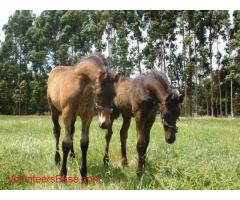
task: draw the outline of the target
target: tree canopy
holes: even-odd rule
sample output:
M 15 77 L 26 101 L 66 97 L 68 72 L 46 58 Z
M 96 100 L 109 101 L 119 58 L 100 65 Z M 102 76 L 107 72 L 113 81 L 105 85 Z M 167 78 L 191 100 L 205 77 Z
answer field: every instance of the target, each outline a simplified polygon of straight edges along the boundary
M 172 86 L 178 89 L 181 93 L 185 93 L 185 100 L 183 106 L 182 113 L 187 116 L 200 115 L 240 115 L 240 11 L 235 11 L 231 13 L 227 11 L 200 11 L 196 10 L 182 11 L 161 10 L 157 11 L 129 11 L 125 10 L 117 11 L 43 11 L 38 17 L 31 11 L 21 11 L 17 10 L 9 18 L 8 23 L 4 25 L 3 30 L 5 36 L 0 45 L 0 114 L 42 114 L 48 110 L 46 95 L 47 77 L 52 68 L 58 65 L 73 65 L 83 56 L 96 51 L 103 53 L 108 60 L 112 70 L 119 71 L 122 75 L 127 77 L 139 75 L 151 69 L 165 72 L 168 76 Z

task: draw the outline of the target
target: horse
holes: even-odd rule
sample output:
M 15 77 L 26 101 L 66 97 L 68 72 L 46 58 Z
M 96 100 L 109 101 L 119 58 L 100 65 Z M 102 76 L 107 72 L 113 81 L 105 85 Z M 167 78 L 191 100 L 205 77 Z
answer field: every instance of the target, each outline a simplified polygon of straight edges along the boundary
M 115 83 L 116 95 L 114 99 L 113 111 L 111 115 L 111 120 L 110 124 L 106 130 L 105 135 L 106 145 L 105 150 L 105 154 L 103 159 L 104 165 L 108 165 L 109 161 L 109 157 L 108 153 L 110 140 L 113 132 L 112 127 L 114 120 L 118 118 L 121 113 L 123 122 L 120 132 L 122 163 L 123 167 L 128 165 L 126 150 L 126 142 L 128 135 L 128 131 L 131 121 L 131 117 L 135 118 L 137 133 L 137 149 L 138 155 L 137 174 L 140 178 L 143 173 L 143 169 L 145 162 L 146 152 L 149 142 L 151 129 L 159 109 L 159 104 L 161 104 L 162 114 L 161 112 L 162 121 L 165 133 L 165 139 L 167 143 L 171 144 L 175 142 L 177 129 L 176 122 L 180 114 L 180 104 L 184 100 L 184 95 L 180 95 L 177 91 L 171 88 L 169 82 L 165 74 L 154 71 L 151 72 L 133 79 L 129 78 L 120 77 L 117 83 Z
M 60 133 L 59 116 L 61 113 L 65 129 L 65 135 L 62 143 L 63 159 L 60 174 L 61 177 L 67 177 L 67 159 L 69 150 L 71 158 L 75 158 L 75 155 L 73 145 L 73 137 L 75 129 L 74 126 L 77 116 L 80 116 L 82 125 L 80 145 L 82 154 L 82 163 L 80 171 L 82 177 L 87 178 L 87 153 L 89 141 L 89 128 L 93 117 L 98 111 L 99 117 L 100 127 L 106 128 L 110 125 L 110 121 L 113 99 L 115 96 L 114 82 L 118 82 L 119 74 L 117 73 L 110 73 L 106 59 L 100 54 L 92 54 L 81 59 L 80 62 L 73 66 L 57 66 L 51 71 L 48 78 L 47 95 L 48 102 L 51 112 L 51 116 L 53 124 L 53 133 L 55 137 L 56 143 L 55 161 L 56 165 L 60 165 L 61 157 L 59 151 L 59 141 Z

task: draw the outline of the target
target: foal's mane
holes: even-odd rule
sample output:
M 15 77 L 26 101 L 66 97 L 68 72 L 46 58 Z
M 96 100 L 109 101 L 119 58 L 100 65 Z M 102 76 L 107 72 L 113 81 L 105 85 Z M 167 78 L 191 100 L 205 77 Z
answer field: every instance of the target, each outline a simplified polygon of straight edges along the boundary
M 109 68 L 109 66 L 107 60 L 102 54 L 98 53 L 95 53 L 85 56 L 79 60 L 81 61 L 78 62 L 78 64 L 86 60 L 92 60 L 98 64 L 99 65 L 107 67 L 105 68 Z
M 141 77 L 145 77 L 144 76 L 148 77 L 148 76 L 153 77 L 163 84 L 164 85 L 169 93 L 174 93 L 178 94 L 179 92 L 170 85 L 170 83 L 169 79 L 165 73 L 158 71 L 155 70 L 148 72 L 142 75 Z

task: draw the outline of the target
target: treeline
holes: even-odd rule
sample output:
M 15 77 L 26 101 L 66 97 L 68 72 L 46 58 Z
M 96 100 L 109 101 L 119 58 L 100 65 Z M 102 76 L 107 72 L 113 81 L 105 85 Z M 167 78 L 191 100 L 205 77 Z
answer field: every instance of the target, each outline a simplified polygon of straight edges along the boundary
M 95 51 L 102 52 L 107 58 L 111 67 L 125 76 L 134 76 L 143 73 L 147 70 L 154 69 L 167 73 L 173 86 L 186 95 L 183 107 L 183 114 L 188 116 L 197 115 L 240 115 L 240 11 L 234 11 L 232 17 L 228 11 L 43 11 L 38 17 L 31 11 L 15 11 L 13 15 L 9 17 L 8 23 L 3 28 L 5 38 L 0 44 L 0 114 L 42 114 L 48 110 L 46 95 L 47 75 L 55 65 L 73 65 L 83 56 Z

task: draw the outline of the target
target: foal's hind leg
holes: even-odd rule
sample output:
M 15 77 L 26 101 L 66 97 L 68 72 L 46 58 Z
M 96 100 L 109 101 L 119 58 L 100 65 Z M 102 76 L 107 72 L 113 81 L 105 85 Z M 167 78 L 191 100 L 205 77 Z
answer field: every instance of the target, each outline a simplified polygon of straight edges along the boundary
M 56 145 L 55 160 L 56 165 L 60 165 L 61 155 L 60 157 L 59 148 L 59 144 L 60 130 L 61 128 L 59 124 L 59 117 L 60 113 L 55 107 L 51 106 L 51 115 L 54 127 L 53 125 L 53 133 L 55 137 L 56 141 Z
M 73 159 L 75 159 L 75 155 L 73 143 L 72 141 L 72 145 L 70 151 L 70 157 Z M 75 130 L 75 119 L 72 123 L 71 128 L 72 132 L 71 136 L 73 141 L 73 138 Z
M 76 117 L 74 113 L 72 113 L 72 111 L 67 108 L 63 111 L 62 116 L 65 127 L 65 136 L 62 142 L 63 158 L 62 166 L 61 170 L 60 175 L 61 176 L 65 177 L 67 174 L 67 160 L 68 154 L 71 148 L 72 148 L 73 140 L 73 124 L 75 123 Z
M 128 130 L 130 125 L 131 120 L 131 116 L 129 117 L 123 116 L 123 122 L 120 132 L 121 149 L 122 159 L 122 164 L 123 166 L 127 166 L 128 164 L 126 152 L 126 142 L 128 134 Z
M 137 143 L 138 159 L 137 174 L 140 178 L 141 177 L 143 172 L 146 158 L 146 153 L 150 138 L 150 131 L 155 120 L 155 114 L 147 113 L 145 111 L 144 115 L 139 112 L 139 115 L 135 117 L 136 121 L 137 131 Z

